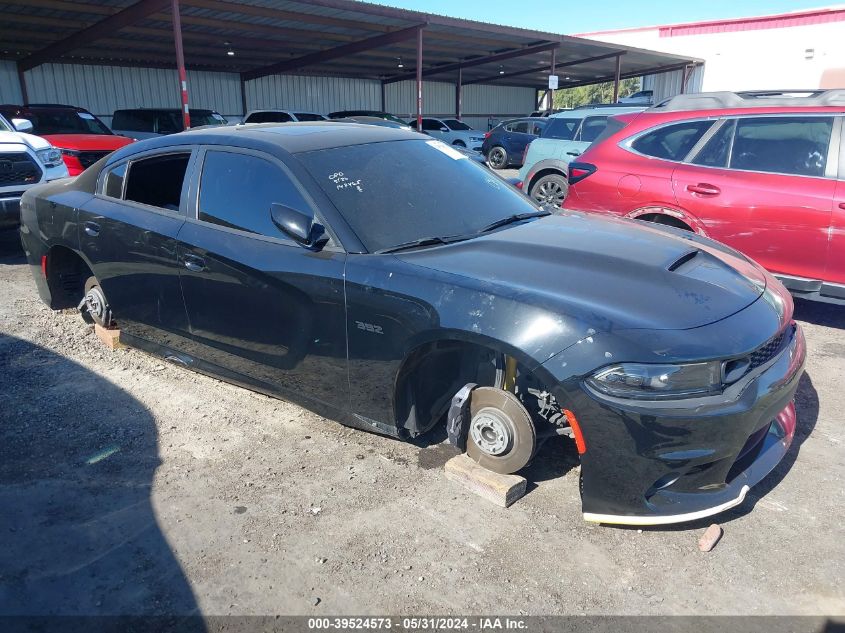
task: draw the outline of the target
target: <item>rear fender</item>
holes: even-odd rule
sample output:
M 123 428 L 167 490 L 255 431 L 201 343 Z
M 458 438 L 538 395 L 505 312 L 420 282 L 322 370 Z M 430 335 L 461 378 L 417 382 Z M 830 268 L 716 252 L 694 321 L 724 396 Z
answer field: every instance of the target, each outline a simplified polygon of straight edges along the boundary
M 568 162 L 557 158 L 547 158 L 539 161 L 531 166 L 523 182 L 523 191 L 529 192 L 530 188 L 537 179 L 549 173 L 557 173 L 566 178 L 568 177 Z

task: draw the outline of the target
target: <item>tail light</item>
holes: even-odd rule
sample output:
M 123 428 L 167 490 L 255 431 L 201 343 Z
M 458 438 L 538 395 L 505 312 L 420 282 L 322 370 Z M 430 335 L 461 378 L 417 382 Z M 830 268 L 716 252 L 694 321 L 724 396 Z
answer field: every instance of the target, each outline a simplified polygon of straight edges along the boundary
M 522 164 L 525 164 L 526 159 L 529 148 L 531 142 L 530 142 L 526 144 L 526 145 L 523 152 L 522 158 L 521 160 Z
M 574 185 L 594 173 L 597 169 L 595 165 L 589 163 L 571 162 L 569 165 L 569 170 L 568 181 L 570 185 Z
M 524 182 L 522 181 L 516 182 L 514 186 L 518 189 L 521 190 L 523 189 Z
M 484 133 L 484 137 L 485 139 L 490 137 L 492 133 L 492 131 L 489 131 Z
M 47 261 L 47 256 L 46 254 L 41 256 L 41 266 L 42 274 L 45 279 L 47 279 L 47 270 L 48 270 L 47 266 L 48 260 Z

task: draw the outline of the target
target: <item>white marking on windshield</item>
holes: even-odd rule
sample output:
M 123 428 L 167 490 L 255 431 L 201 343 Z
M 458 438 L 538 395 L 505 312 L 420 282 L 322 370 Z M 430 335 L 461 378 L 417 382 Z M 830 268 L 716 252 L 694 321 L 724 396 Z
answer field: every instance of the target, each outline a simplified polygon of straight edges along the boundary
M 341 190 L 353 188 L 359 192 L 363 193 L 363 189 L 361 185 L 362 179 L 358 179 L 354 181 L 345 176 L 343 172 L 334 172 L 327 177 L 335 184 L 337 190 Z

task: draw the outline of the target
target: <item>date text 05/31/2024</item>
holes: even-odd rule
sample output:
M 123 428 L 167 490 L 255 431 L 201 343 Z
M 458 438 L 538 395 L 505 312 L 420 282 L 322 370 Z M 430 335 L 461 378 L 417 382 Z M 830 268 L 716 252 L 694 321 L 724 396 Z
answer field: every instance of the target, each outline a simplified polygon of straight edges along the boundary
M 505 617 L 415 617 L 394 618 L 388 617 L 325 617 L 321 618 L 308 618 L 308 630 L 329 630 L 340 631 L 369 629 L 417 631 L 470 630 L 482 631 L 513 630 L 523 630 L 527 628 L 527 622 L 523 618 Z

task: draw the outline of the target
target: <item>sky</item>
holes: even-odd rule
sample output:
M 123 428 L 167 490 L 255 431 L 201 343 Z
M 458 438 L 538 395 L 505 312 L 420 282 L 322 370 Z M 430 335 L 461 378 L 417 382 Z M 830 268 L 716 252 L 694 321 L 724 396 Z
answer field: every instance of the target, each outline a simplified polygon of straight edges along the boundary
M 821 0 L 711 0 L 694 2 L 689 0 L 600 0 L 594 3 L 554 0 L 370 0 L 378 4 L 517 27 L 567 34 L 707 20 L 763 15 L 830 6 Z

